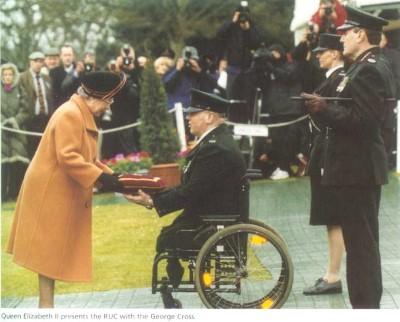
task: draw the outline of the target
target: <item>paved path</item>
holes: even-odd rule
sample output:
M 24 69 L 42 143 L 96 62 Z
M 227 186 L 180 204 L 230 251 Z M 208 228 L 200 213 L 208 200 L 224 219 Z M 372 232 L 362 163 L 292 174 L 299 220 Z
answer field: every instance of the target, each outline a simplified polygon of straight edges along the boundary
M 276 228 L 283 236 L 288 244 L 295 269 L 293 288 L 284 308 L 350 308 L 347 291 L 345 283 L 343 294 L 316 296 L 304 296 L 302 292 L 303 288 L 311 284 L 324 273 L 327 260 L 326 255 L 327 247 L 325 231 L 323 227 L 312 227 L 308 225 L 309 197 L 309 182 L 307 177 L 302 179 L 289 179 L 278 182 L 266 181 L 255 182 L 252 187 L 251 201 L 252 217 L 262 220 Z M 382 197 L 380 220 L 380 231 L 384 289 L 381 305 L 384 309 L 400 309 L 400 260 L 399 256 L 400 242 L 400 177 L 391 174 L 390 184 L 384 187 Z M 152 295 L 150 289 L 128 289 L 86 293 L 56 295 L 56 307 L 61 308 L 163 308 L 159 295 Z M 2 307 L 33 308 L 37 307 L 37 296 L 27 298 L 2 298 Z M 184 308 L 204 308 L 197 294 L 182 293 L 175 296 L 182 301 Z M 345 281 L 345 263 L 343 262 L 342 279 Z

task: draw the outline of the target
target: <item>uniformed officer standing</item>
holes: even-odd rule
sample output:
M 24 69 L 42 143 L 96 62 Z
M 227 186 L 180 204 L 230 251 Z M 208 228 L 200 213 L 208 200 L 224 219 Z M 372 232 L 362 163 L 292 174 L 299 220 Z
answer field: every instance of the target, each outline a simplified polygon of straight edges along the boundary
M 327 226 L 329 259 L 326 271 L 323 277 L 319 278 L 314 285 L 303 290 L 303 294 L 308 295 L 330 294 L 342 292 L 342 284 L 340 280 L 340 269 L 345 246 L 342 235 L 342 229 L 340 225 L 340 218 L 337 213 L 336 205 L 330 203 L 329 190 L 326 186 L 321 185 L 321 180 L 323 172 L 323 159 L 326 148 L 327 140 L 327 134 L 329 134 L 329 129 L 315 113 L 311 119 L 313 134 L 313 140 L 307 172 L 310 178 L 311 194 L 310 225 L 323 225 Z M 340 41 L 341 36 L 333 34 L 320 34 L 318 47 L 312 51 L 315 52 L 321 68 L 326 70 L 326 79 L 316 88 L 315 93 L 324 97 L 336 96 L 336 88 L 342 80 L 345 74 L 344 70 L 343 49 L 343 45 Z
M 388 63 L 380 53 L 378 46 L 381 36 L 382 27 L 388 23 L 387 21 L 351 7 L 346 7 L 348 15 L 345 24 L 337 28 L 345 33 L 341 37 L 344 47 L 344 56 L 354 61 L 336 90 L 337 97 L 350 99 L 331 102 L 323 99 L 317 95 L 302 94 L 307 100 L 306 105 L 310 113 L 316 114 L 324 120 L 329 127 L 328 140 L 323 165 L 322 185 L 328 186 L 331 204 L 335 204 L 340 218 L 347 255 L 347 280 L 350 299 L 353 308 L 379 308 L 382 292 L 382 284 L 379 241 L 378 212 L 382 185 L 387 183 L 387 158 L 381 132 L 385 114 L 385 99 L 393 97 L 392 76 Z
M 191 133 L 199 138 L 197 144 L 186 158 L 186 164 L 181 186 L 151 196 L 141 191 L 137 196 L 125 195 L 129 200 L 150 208 L 154 206 L 160 217 L 178 210 L 184 209 L 181 215 L 177 217 L 171 225 L 163 228 L 157 240 L 157 252 L 161 252 L 166 249 L 187 248 L 193 246 L 190 240 L 183 246 L 184 241 L 178 239 L 176 232 L 179 230 L 199 227 L 202 223 L 199 215 L 230 215 L 239 213 L 239 199 L 241 179 L 245 173 L 245 161 L 225 122 L 225 116 L 231 103 L 218 95 L 203 92 L 192 88 L 191 106 L 184 111 L 188 113 L 188 121 Z M 178 286 L 182 277 L 183 269 L 177 259 L 168 259 L 167 272 L 171 282 L 174 287 Z

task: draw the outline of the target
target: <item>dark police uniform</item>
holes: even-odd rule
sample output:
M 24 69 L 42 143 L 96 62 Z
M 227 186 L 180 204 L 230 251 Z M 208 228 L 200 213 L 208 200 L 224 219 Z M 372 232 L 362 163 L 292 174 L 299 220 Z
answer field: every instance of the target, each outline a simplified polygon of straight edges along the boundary
M 312 116 L 312 124 L 314 124 L 316 134 L 313 139 L 309 162 L 307 172 L 310 177 L 311 189 L 311 200 L 310 225 L 339 225 L 340 223 L 336 209 L 336 205 L 329 202 L 329 190 L 326 186 L 322 186 L 321 182 L 323 171 L 323 161 L 327 145 L 329 129 L 323 120 L 317 116 Z M 330 75 L 320 86 L 315 89 L 315 93 L 325 97 L 332 97 L 336 96 L 336 88 L 342 80 L 345 74 L 343 67 L 337 67 Z M 331 34 L 321 34 L 319 40 L 319 46 L 313 50 L 317 52 L 325 51 L 330 49 L 335 50 L 342 51 L 343 47 L 340 41 L 340 36 Z
M 239 199 L 241 179 L 245 173 L 245 161 L 226 124 L 222 124 L 208 132 L 187 157 L 181 186 L 156 194 L 152 197 L 155 208 L 160 216 L 182 209 L 182 214 L 177 217 L 171 225 L 163 228 L 157 240 L 157 252 L 161 252 L 167 249 L 174 249 L 178 248 L 189 249 L 194 246 L 191 240 L 185 241 L 179 240 L 176 233 L 180 230 L 200 227 L 201 223 L 199 215 L 230 215 L 239 213 Z M 188 108 L 186 112 L 209 110 L 220 113 L 226 113 L 230 103 L 222 98 L 192 89 L 192 98 L 191 106 L 198 106 Z M 167 272 L 175 287 L 179 284 L 182 273 L 182 269 L 177 261 L 169 260 L 167 267 Z
M 163 229 L 158 239 L 157 246 L 157 251 L 161 251 L 167 248 L 175 248 L 180 241 L 175 238 L 177 229 L 200 226 L 199 215 L 224 215 L 237 214 L 239 210 L 238 198 L 240 190 L 240 181 L 245 172 L 245 163 L 240 151 L 232 136 L 231 132 L 226 125 L 222 124 L 206 135 L 187 157 L 185 169 L 181 185 L 176 188 L 158 194 L 153 197 L 155 207 L 160 216 L 167 214 L 180 209 L 184 209 L 181 215 L 169 226 Z
M 393 96 L 390 87 L 392 76 L 386 60 L 379 53 L 379 48 L 371 48 L 360 55 L 348 69 L 345 76 L 336 89 L 336 97 L 352 98 L 350 101 L 331 103 L 318 114 L 327 124 L 329 128 L 323 165 L 322 185 L 330 186 L 330 203 L 336 205 L 336 210 L 340 218 L 347 255 L 347 280 L 350 299 L 353 308 L 379 308 L 382 290 L 381 266 L 380 261 L 378 215 L 381 189 L 381 185 L 387 183 L 387 159 L 381 131 L 385 115 L 385 99 Z M 345 26 L 337 28 L 345 30 L 356 27 L 381 30 L 386 21 L 355 9 L 347 7 L 348 15 Z

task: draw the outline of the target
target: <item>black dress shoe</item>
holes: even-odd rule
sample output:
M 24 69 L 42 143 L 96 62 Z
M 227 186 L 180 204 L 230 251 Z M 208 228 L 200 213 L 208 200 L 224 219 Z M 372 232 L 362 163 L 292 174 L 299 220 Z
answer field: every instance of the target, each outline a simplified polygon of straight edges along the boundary
M 169 309 L 178 309 L 182 308 L 182 303 L 177 299 L 173 298 L 171 289 L 166 285 L 163 285 L 160 290 L 161 295 L 164 306 L 164 308 Z
M 332 283 L 328 283 L 327 281 L 322 278 L 319 278 L 314 285 L 310 287 L 303 290 L 303 294 L 306 295 L 314 295 L 331 294 L 335 294 L 342 293 L 342 284 L 340 280 L 336 282 Z

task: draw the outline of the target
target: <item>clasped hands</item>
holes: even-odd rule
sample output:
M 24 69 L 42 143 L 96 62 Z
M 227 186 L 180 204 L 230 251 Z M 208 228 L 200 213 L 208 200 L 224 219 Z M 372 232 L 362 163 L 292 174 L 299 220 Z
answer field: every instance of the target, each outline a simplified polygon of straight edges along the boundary
M 154 205 L 153 206 L 153 201 L 150 195 L 146 193 L 139 189 L 138 192 L 139 193 L 135 195 L 129 194 L 124 194 L 124 197 L 128 200 L 135 203 L 143 206 L 149 209 L 152 209 Z
M 153 208 L 153 201 L 150 195 L 146 193 L 139 189 L 136 195 L 126 193 L 123 184 L 119 181 L 120 173 L 114 173 L 110 174 L 106 173 L 102 173 L 98 179 L 101 185 L 101 189 L 106 192 L 116 192 L 123 193 L 125 198 L 130 201 L 143 206 L 149 209 Z
M 326 109 L 327 107 L 327 102 L 320 96 L 316 94 L 301 93 L 303 94 L 299 95 L 305 99 L 305 105 L 309 113 L 312 114 L 320 112 Z

